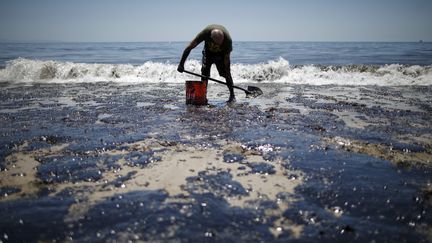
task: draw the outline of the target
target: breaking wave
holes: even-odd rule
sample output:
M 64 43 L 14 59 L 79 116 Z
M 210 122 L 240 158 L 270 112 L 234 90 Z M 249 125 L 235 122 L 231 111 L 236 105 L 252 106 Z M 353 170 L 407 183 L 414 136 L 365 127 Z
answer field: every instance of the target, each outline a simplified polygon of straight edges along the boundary
M 331 84 L 336 85 L 377 85 L 382 86 L 405 85 L 432 85 L 432 66 L 406 65 L 395 64 L 383 65 L 354 65 L 334 66 L 312 65 L 290 65 L 287 60 L 281 58 L 258 64 L 233 64 L 231 68 L 235 83 L 254 82 L 321 85 Z M 104 81 L 124 83 L 156 83 L 160 82 L 173 83 L 180 83 L 186 80 L 196 80 L 194 76 L 176 72 L 177 64 L 154 62 L 146 62 L 141 65 L 119 64 L 96 64 L 34 60 L 21 58 L 7 62 L 6 67 L 0 70 L 0 81 L 16 83 L 66 83 L 97 82 Z M 200 73 L 201 63 L 196 60 L 191 60 L 186 63 L 185 68 L 196 73 Z M 212 76 L 219 79 L 216 68 L 212 68 Z

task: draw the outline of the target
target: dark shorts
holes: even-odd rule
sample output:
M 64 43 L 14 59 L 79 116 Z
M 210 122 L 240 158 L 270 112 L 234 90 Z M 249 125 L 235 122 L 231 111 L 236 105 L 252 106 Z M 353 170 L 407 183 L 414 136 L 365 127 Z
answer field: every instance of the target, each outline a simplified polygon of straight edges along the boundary
M 202 75 L 209 77 L 210 77 L 210 72 L 212 64 L 215 64 L 217 68 L 219 75 L 225 78 L 225 67 L 223 57 L 222 55 L 210 55 L 203 51 L 202 54 L 203 54 L 202 61 L 202 67 L 201 71 Z

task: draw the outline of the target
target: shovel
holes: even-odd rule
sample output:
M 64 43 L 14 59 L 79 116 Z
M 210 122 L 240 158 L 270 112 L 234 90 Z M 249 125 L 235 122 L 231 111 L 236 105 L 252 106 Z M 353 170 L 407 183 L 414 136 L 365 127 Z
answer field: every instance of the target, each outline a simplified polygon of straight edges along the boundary
M 233 86 L 233 88 L 239 89 L 245 92 L 247 98 L 252 97 L 256 97 L 262 95 L 263 93 L 261 89 L 257 87 L 253 86 L 249 86 L 248 85 L 247 90 L 243 88 L 237 86 Z M 227 85 L 225 82 L 202 75 L 185 70 L 183 71 L 186 73 L 200 77 L 204 79 L 212 80 L 213 81 L 222 84 Z

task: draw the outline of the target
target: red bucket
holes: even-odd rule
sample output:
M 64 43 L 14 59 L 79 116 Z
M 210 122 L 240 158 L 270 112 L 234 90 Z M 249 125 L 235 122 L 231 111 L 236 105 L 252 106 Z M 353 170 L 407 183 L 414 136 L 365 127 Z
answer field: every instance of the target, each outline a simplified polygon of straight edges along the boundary
M 206 96 L 207 90 L 207 81 L 186 81 L 186 104 L 199 105 L 207 105 L 207 100 Z

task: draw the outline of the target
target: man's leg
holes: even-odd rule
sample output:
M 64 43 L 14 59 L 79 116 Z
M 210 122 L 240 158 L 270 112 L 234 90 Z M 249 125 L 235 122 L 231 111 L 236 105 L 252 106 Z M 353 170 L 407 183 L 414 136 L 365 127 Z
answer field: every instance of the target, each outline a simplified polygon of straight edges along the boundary
M 220 76 L 226 78 L 225 67 L 225 65 L 224 65 L 222 57 L 218 58 L 217 58 L 215 62 L 218 72 Z
M 223 62 L 223 58 L 221 57 L 220 59 L 216 60 L 215 64 L 216 64 L 217 69 L 220 76 L 224 77 L 228 87 L 230 94 L 229 102 L 230 102 L 236 99 L 235 98 L 234 92 L 232 79 L 227 78 L 227 75 L 225 71 L 225 65 Z
M 213 63 L 212 59 L 208 57 L 205 53 L 205 51 L 203 51 L 202 54 L 203 54 L 202 58 L 202 62 L 201 75 L 208 77 L 210 77 L 211 70 L 211 66 Z M 205 83 L 206 89 L 207 91 L 208 83 L 208 79 L 204 78 L 201 78 L 201 81 Z M 206 98 L 206 103 L 208 103 L 207 99 Z
M 201 75 L 208 77 L 210 77 L 211 68 L 212 62 L 211 58 L 206 55 L 205 51 L 203 51 L 202 54 L 203 54 L 202 58 L 202 62 Z M 202 78 L 202 82 L 203 81 L 206 79 Z

